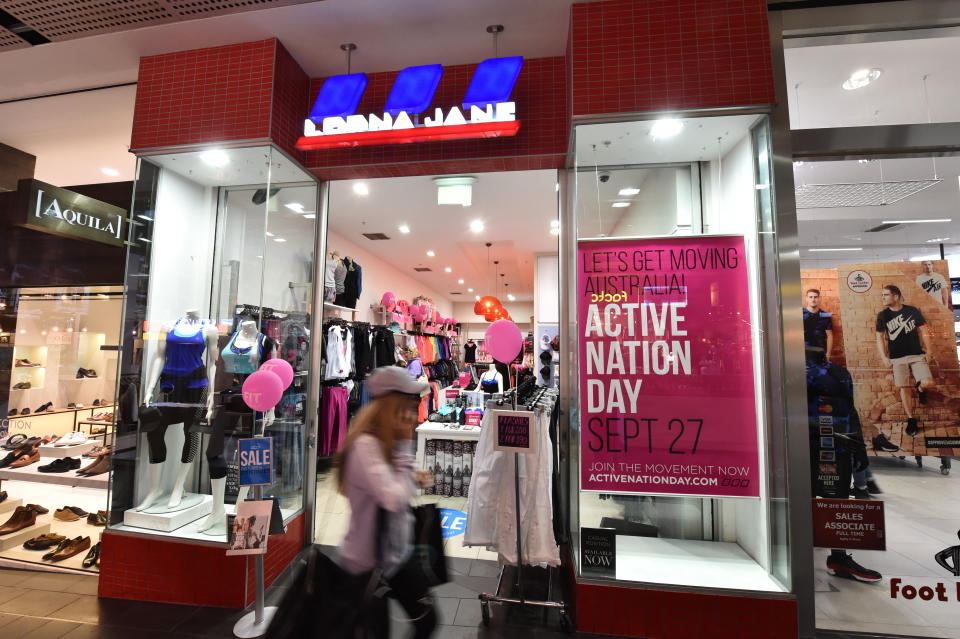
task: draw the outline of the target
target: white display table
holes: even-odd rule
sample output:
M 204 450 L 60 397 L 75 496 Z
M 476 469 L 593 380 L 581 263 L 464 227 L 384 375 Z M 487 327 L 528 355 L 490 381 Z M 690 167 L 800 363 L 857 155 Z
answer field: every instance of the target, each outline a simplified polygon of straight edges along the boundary
M 417 438 L 416 467 L 424 470 L 424 457 L 427 439 L 434 439 L 460 441 L 479 441 L 481 430 L 480 426 L 461 426 L 457 424 L 451 424 L 427 421 L 416 428 Z

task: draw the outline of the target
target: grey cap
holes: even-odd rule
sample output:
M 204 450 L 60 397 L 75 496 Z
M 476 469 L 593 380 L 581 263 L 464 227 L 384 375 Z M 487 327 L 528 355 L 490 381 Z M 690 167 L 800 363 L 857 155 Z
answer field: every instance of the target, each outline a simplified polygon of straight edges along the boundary
M 385 366 L 376 369 L 371 373 L 366 382 L 368 391 L 372 397 L 377 398 L 392 392 L 396 392 L 411 395 L 421 396 L 427 392 L 430 384 L 415 381 L 406 369 L 395 366 Z

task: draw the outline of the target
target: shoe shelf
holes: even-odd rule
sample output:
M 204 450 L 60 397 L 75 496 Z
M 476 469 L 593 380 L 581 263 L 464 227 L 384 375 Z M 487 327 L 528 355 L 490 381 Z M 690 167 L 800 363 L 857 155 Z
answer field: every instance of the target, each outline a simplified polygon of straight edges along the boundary
M 90 477 L 77 475 L 77 470 L 73 470 L 62 473 L 42 473 L 37 470 L 41 464 L 35 463 L 28 466 L 14 469 L 0 469 L 0 480 L 17 481 L 24 481 L 74 487 L 97 488 L 107 488 L 109 472 Z M 81 460 L 81 468 L 87 465 L 87 458 Z
M 57 458 L 78 457 L 91 450 L 97 445 L 95 442 L 88 441 L 81 444 L 66 446 L 57 446 L 54 444 L 40 445 L 39 450 L 40 458 Z

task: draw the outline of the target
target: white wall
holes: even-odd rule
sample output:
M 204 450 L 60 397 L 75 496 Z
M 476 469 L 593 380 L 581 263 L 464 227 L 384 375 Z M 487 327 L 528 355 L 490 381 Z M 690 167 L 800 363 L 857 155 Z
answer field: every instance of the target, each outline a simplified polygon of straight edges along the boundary
M 432 299 L 438 312 L 445 317 L 457 316 L 453 309 L 453 304 L 444 295 L 423 285 L 413 277 L 400 271 L 377 257 L 371 252 L 329 230 L 327 236 L 327 253 L 336 250 L 342 258 L 349 256 L 362 267 L 362 290 L 357 306 L 359 321 L 375 322 L 375 318 L 370 308 L 372 304 L 378 304 L 385 292 L 392 292 L 397 298 L 411 301 L 418 296 L 425 296 Z
M 621 236 L 644 236 L 669 235 L 673 233 L 678 225 L 678 218 L 689 218 L 689 208 L 685 207 L 682 213 L 678 208 L 678 173 L 688 173 L 686 169 L 670 167 L 650 169 L 643 185 L 642 197 L 634 202 L 619 220 L 610 235 L 614 237 Z

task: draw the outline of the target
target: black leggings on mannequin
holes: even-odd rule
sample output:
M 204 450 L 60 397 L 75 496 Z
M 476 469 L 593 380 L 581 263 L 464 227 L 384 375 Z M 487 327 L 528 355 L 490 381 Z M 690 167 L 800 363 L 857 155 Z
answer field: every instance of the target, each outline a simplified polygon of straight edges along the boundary
M 183 424 L 184 432 L 184 441 L 181 453 L 181 462 L 190 463 L 195 459 L 199 446 L 199 433 L 191 432 L 191 427 L 196 423 L 200 422 L 206 411 L 205 402 L 207 387 L 188 389 L 179 384 L 172 389 L 162 389 L 158 408 L 160 412 L 159 418 L 144 429 L 147 435 L 150 464 L 162 463 L 166 460 L 167 452 L 164 438 L 168 427 L 173 424 Z M 194 404 L 191 406 L 163 406 L 164 403 Z

